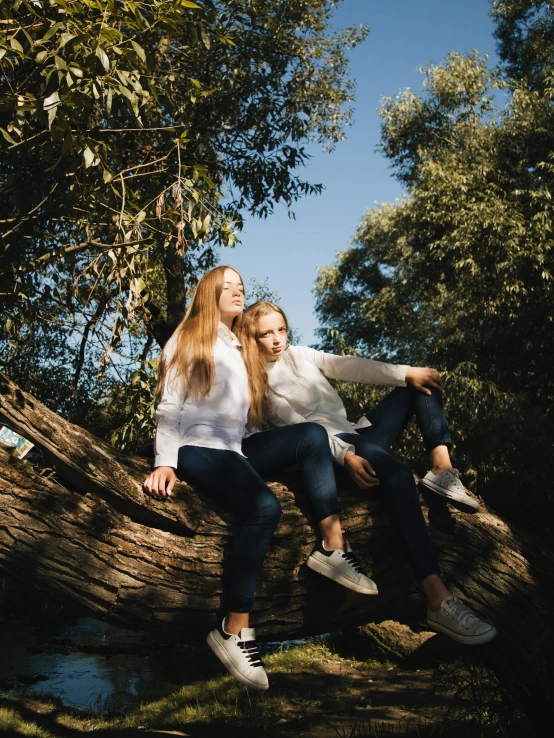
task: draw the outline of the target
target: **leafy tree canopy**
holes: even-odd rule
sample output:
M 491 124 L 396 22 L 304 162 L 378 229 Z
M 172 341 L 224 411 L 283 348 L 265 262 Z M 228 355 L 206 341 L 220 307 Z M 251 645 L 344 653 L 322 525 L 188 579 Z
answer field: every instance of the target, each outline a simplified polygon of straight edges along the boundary
M 382 149 L 409 193 L 401 200 L 366 212 L 352 247 L 338 254 L 336 264 L 321 269 L 316 285 L 317 311 L 327 329 L 321 332 L 325 345 L 337 348 L 337 339 L 363 353 L 401 363 L 435 366 L 447 374 L 454 399 L 450 406 L 461 457 L 480 472 L 481 491 L 494 482 L 504 493 L 507 479 L 512 489 L 521 491 L 521 474 L 533 468 L 542 476 L 547 449 L 551 447 L 554 388 L 549 347 L 554 343 L 554 214 L 551 194 L 554 188 L 554 84 L 548 80 L 540 93 L 519 82 L 508 84 L 475 53 L 468 56 L 451 53 L 441 65 L 424 68 L 424 90 L 420 96 L 408 91 L 382 102 Z M 355 391 L 351 395 L 352 406 L 361 405 Z M 493 103 L 507 99 L 500 111 Z M 542 490 L 545 484 L 532 477 Z
M 526 80 L 527 84 L 535 88 L 541 88 L 552 67 L 554 60 L 554 9 L 551 0 L 493 0 L 491 14 L 495 24 L 495 36 L 498 41 L 498 53 L 504 64 L 507 74 L 514 79 Z
M 119 0 L 5 0 L 0 6 L 0 184 L 1 219 L 0 284 L 4 330 L 0 348 L 5 370 L 67 414 L 79 397 L 97 398 L 103 381 L 124 387 L 130 370 L 149 361 L 154 344 L 163 345 L 182 316 L 198 273 L 215 264 L 214 246 L 234 244 L 244 210 L 265 217 L 279 201 L 290 207 L 300 197 L 321 190 L 296 173 L 307 158 L 305 144 L 312 139 L 331 149 L 350 120 L 353 90 L 347 67 L 347 51 L 365 37 L 366 29 L 329 30 L 332 0 L 278 0 L 151 0 L 142 3 Z M 57 390 L 45 378 L 55 364 Z

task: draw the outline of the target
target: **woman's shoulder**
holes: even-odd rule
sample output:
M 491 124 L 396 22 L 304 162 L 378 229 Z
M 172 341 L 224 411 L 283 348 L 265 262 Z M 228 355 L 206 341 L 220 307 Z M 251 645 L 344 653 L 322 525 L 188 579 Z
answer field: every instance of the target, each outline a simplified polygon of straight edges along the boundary
M 297 363 L 307 361 L 314 363 L 315 358 L 317 354 L 317 351 L 307 346 L 292 345 L 286 350 L 285 354 L 291 358 Z

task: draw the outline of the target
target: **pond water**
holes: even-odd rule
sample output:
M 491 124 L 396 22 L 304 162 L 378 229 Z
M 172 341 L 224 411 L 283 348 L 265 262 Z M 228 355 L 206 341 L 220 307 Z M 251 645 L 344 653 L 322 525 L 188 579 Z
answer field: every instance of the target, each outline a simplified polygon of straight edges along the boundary
M 66 620 L 47 619 L 43 622 L 29 622 L 29 618 L 0 616 L 0 690 L 12 696 L 56 696 L 66 706 L 97 711 L 106 714 L 125 713 L 145 702 L 175 691 L 182 685 L 223 673 L 222 667 L 204 643 L 204 634 L 200 636 L 198 645 L 187 645 L 159 639 L 154 634 L 118 628 L 93 617 L 81 616 Z M 282 643 L 260 643 L 261 653 L 269 653 L 281 648 L 287 648 L 302 641 L 287 641 Z
M 205 646 L 190 646 L 159 641 L 150 634 L 117 628 L 92 617 L 78 617 L 69 622 L 60 623 L 30 624 L 15 618 L 0 617 L 0 690 L 14 696 L 57 696 L 67 706 L 104 712 L 124 712 L 146 700 L 154 699 L 177 689 L 182 685 L 221 672 Z

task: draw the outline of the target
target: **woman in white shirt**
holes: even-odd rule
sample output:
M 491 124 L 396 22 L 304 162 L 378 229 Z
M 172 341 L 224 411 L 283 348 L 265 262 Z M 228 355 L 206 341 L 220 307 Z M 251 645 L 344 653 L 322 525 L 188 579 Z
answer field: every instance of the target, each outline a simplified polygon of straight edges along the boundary
M 422 433 L 433 469 L 421 481 L 425 486 L 459 507 L 476 513 L 479 503 L 466 492 L 450 462 L 449 448 L 451 443 L 442 403 L 442 387 L 439 373 L 434 369 L 393 365 L 352 356 L 337 356 L 301 346 L 286 347 L 288 327 L 284 312 L 274 303 L 263 301 L 249 307 L 242 317 L 240 335 L 246 353 L 259 349 L 260 373 L 265 365 L 268 401 L 267 419 L 276 427 L 315 421 L 327 430 L 335 462 L 345 467 L 357 485 L 363 489 L 381 487 L 389 504 L 392 519 L 399 531 L 409 561 L 428 599 L 427 624 L 463 643 L 480 644 L 491 640 L 497 633 L 493 626 L 480 620 L 447 589 L 440 576 L 439 566 L 425 524 L 411 470 L 387 451 L 414 415 Z M 397 388 L 355 424 L 348 421 L 343 402 L 326 378 L 393 386 Z M 324 539 L 316 548 L 308 560 L 308 566 L 327 576 L 329 558 L 344 547 L 338 519 L 328 540 Z
M 244 307 L 244 289 L 240 274 L 228 267 L 216 267 L 201 278 L 185 317 L 163 350 L 160 366 L 158 392 L 161 398 L 156 411 L 155 468 L 144 484 L 145 492 L 162 500 L 172 493 L 176 478 L 184 480 L 238 515 L 237 533 L 232 545 L 226 580 L 227 614 L 220 626 L 208 634 L 208 644 L 233 676 L 251 688 L 263 690 L 269 685 L 257 648 L 254 629 L 249 627 L 249 613 L 253 604 L 255 586 L 270 542 L 281 514 L 278 501 L 262 478 L 266 474 L 296 464 L 300 465 L 305 487 L 320 526 L 333 525 L 340 511 L 326 430 L 316 423 L 246 434 L 247 427 L 254 431 L 261 427 L 265 400 L 264 374 L 248 372 L 239 342 L 233 332 Z M 378 593 L 375 584 L 363 574 L 354 557 L 347 552 L 335 568 L 355 580 L 359 590 L 371 594 Z

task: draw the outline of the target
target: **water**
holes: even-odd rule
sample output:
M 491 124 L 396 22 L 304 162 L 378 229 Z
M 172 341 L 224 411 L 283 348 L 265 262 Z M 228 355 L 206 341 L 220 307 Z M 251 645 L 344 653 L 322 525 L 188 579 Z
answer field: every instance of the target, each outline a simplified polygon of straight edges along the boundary
M 157 641 L 151 634 L 117 628 L 92 617 L 79 617 L 68 623 L 51 623 L 33 625 L 15 618 L 0 617 L 0 690 L 14 696 L 58 697 L 67 706 L 104 712 L 125 712 L 145 701 L 166 695 L 186 683 L 218 673 L 218 666 L 204 650 L 202 657 L 197 657 L 199 647 Z
M 46 619 L 42 622 L 13 616 L 0 616 L 0 691 L 13 696 L 58 697 L 65 706 L 95 711 L 108 715 L 128 712 L 143 702 L 166 696 L 183 685 L 223 673 L 223 669 L 204 643 L 204 633 L 200 634 L 198 645 L 181 644 L 168 640 L 162 641 L 154 634 L 118 628 L 90 616 L 76 616 L 71 619 Z M 259 644 L 263 654 L 301 644 L 302 640 Z

